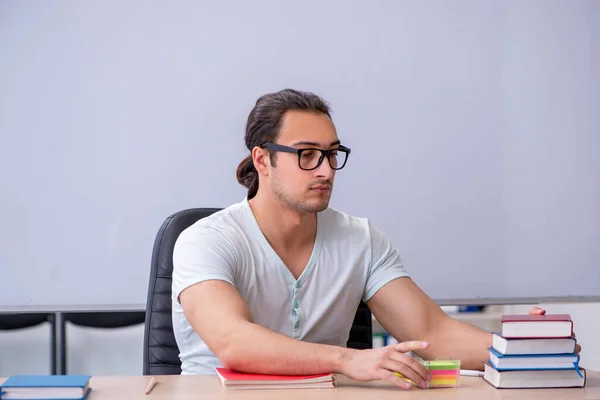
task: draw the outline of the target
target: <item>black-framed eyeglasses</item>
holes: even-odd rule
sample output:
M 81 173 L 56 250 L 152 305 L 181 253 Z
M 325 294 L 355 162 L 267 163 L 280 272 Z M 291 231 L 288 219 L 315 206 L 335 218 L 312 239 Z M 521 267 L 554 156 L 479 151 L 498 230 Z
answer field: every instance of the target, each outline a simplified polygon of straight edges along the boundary
M 298 149 L 291 147 L 273 143 L 266 143 L 260 146 L 262 147 L 270 149 L 268 150 L 297 154 L 298 156 L 298 164 L 301 170 L 313 170 L 319 167 L 326 156 L 332 169 L 337 170 L 342 169 L 345 165 L 349 156 L 351 149 L 341 145 L 336 148 L 327 150 L 316 148 L 306 148 Z

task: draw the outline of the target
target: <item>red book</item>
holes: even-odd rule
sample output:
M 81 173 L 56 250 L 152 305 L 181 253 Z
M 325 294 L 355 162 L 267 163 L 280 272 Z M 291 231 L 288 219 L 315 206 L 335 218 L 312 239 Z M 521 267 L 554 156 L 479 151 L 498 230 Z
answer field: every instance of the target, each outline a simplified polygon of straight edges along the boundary
M 311 375 L 286 375 L 258 374 L 239 372 L 223 368 L 215 368 L 223 386 L 227 389 L 286 389 L 309 388 L 331 388 L 336 386 L 335 376 L 330 373 Z
M 549 314 L 547 315 L 503 315 L 501 319 L 502 327 L 502 337 L 507 338 L 562 338 L 571 337 L 573 333 L 573 322 L 569 314 Z

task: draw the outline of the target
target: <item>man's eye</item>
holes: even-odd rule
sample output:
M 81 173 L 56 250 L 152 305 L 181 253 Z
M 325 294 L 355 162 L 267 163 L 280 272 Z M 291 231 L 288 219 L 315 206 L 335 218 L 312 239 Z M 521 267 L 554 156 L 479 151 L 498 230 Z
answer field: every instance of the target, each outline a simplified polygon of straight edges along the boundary
M 305 158 L 310 158 L 314 157 L 315 153 L 315 151 L 311 150 L 307 151 L 302 152 L 302 157 Z

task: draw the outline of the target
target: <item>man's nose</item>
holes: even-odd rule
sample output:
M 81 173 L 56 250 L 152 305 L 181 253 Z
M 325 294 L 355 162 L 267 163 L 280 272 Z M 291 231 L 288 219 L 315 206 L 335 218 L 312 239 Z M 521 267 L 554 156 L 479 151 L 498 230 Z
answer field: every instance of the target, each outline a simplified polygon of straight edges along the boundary
M 328 179 L 333 177 L 335 173 L 335 171 L 330 165 L 328 157 L 324 157 L 323 160 L 319 166 L 317 167 L 316 172 L 317 176 L 320 177 Z

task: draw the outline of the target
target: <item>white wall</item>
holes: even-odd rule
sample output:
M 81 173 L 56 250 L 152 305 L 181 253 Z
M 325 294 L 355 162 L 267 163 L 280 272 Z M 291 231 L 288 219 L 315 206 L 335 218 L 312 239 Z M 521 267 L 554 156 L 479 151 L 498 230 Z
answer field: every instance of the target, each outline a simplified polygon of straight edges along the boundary
M 143 337 L 144 325 L 110 330 L 84 328 L 67 325 L 68 350 L 67 359 L 69 373 L 75 374 L 79 373 L 95 375 L 142 375 Z M 0 376 L 27 373 L 49 374 L 50 357 L 49 352 L 49 325 L 45 325 L 21 331 L 0 332 Z M 600 335 L 600 304 L 540 304 L 551 313 L 570 313 L 573 319 L 578 340 L 583 348 L 581 355 L 581 365 L 586 368 L 600 371 L 600 343 L 597 339 Z M 526 313 L 530 306 L 526 305 L 504 306 L 504 313 Z
M 207 1 L 172 2 L 137 0 L 126 1 L 29 2 L 0 0 L 0 278 L 0 308 L 37 307 L 44 309 L 145 303 L 152 245 L 159 226 L 170 213 L 189 207 L 224 206 L 241 200 L 246 193 L 234 178 L 235 168 L 247 152 L 243 145 L 244 121 L 259 94 L 288 87 L 315 91 L 331 102 L 340 139 L 354 149 L 348 166 L 337 174 L 332 206 L 353 215 L 368 217 L 398 247 L 411 275 L 429 295 L 438 299 L 504 298 L 579 295 L 591 296 L 600 293 L 600 246 L 599 208 L 600 200 L 600 144 L 597 88 L 599 15 L 588 1 L 405 1 L 351 2 L 342 0 L 318 1 Z M 495 284 L 489 285 L 489 271 L 494 271 Z M 538 280 L 546 272 L 557 279 Z

